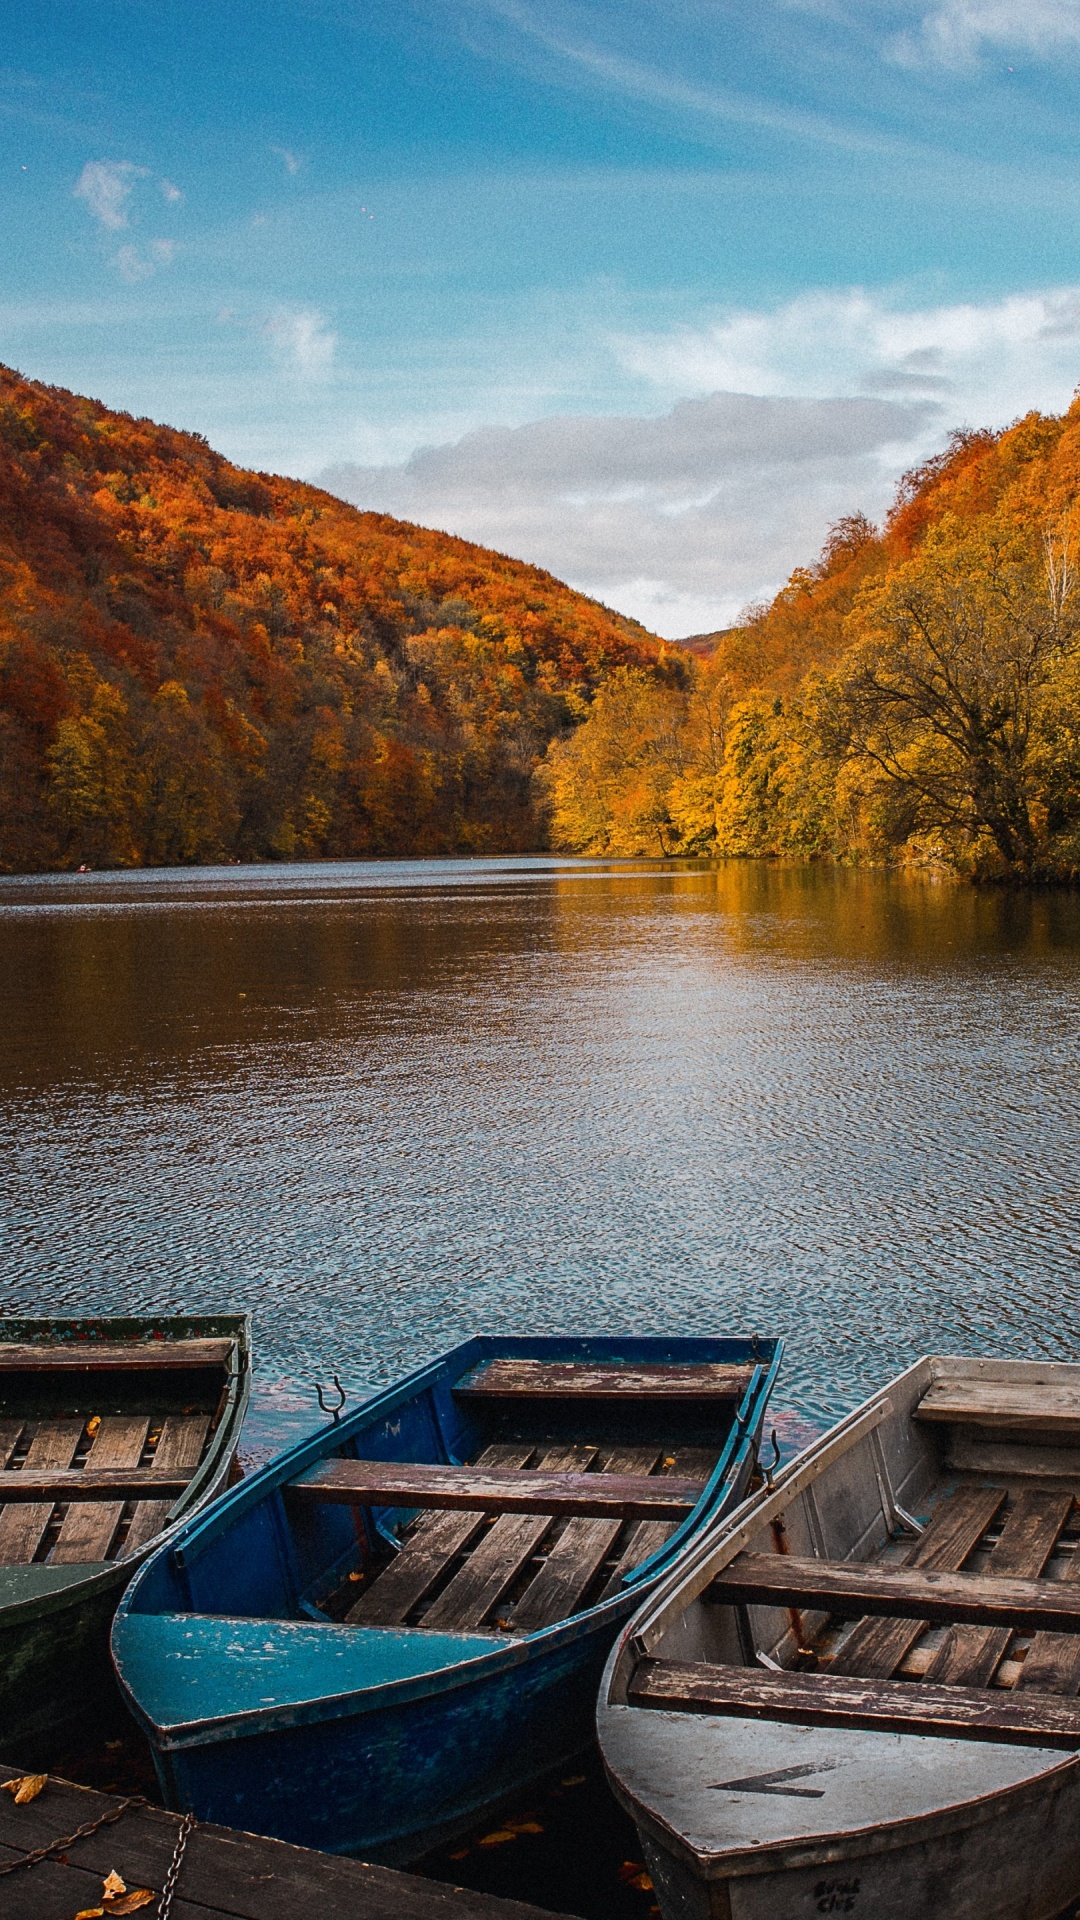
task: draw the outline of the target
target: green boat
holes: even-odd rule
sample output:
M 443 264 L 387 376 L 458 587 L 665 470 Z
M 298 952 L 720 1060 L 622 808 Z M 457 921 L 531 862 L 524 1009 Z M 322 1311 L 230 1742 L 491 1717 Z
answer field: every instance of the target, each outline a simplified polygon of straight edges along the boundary
M 0 1318 L 0 1760 L 20 1766 L 51 1765 L 83 1723 L 116 1710 L 107 1637 L 117 1602 L 134 1571 L 173 1525 L 207 1504 L 229 1481 L 250 1390 L 250 1325 L 248 1315 L 173 1318 Z

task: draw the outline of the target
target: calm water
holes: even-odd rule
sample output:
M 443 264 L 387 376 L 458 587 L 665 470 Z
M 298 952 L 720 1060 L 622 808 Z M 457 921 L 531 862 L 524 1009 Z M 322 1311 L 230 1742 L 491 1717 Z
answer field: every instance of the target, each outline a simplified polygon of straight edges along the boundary
M 356 1394 L 474 1330 L 775 1330 L 789 1336 L 779 1407 L 790 1444 L 927 1348 L 1077 1357 L 1080 1192 L 1080 900 L 1073 896 L 1018 898 L 887 876 L 749 864 L 696 869 L 519 859 L 0 879 L 0 1198 L 5 1246 L 1 1295 L 8 1311 L 253 1308 L 260 1371 L 249 1458 L 311 1423 L 313 1379 L 337 1371 Z

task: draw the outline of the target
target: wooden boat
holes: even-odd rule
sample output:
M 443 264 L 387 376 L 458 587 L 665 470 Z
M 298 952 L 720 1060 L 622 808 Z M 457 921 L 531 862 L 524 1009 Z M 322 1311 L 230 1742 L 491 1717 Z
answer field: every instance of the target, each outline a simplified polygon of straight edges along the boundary
M 250 1363 L 249 1323 L 245 1316 L 221 1315 L 206 1318 L 0 1319 L 0 1757 L 22 1766 L 48 1760 L 76 1722 L 96 1709 L 113 1689 L 107 1630 L 118 1599 L 132 1573 L 175 1519 L 208 1502 L 226 1482 L 248 1399 Z
M 665 1920 L 793 1920 L 830 1912 L 918 1920 L 1049 1920 L 1080 1894 L 1080 1366 L 927 1357 L 851 1416 L 705 1537 L 633 1616 L 614 1649 L 600 1691 L 597 1728 L 612 1787 L 636 1821 Z
M 134 1580 L 113 1624 L 113 1653 L 121 1683 L 152 1744 L 168 1805 L 293 1842 L 395 1863 L 416 1857 L 564 1759 L 590 1740 L 596 1688 L 611 1639 L 647 1584 L 706 1520 L 716 1518 L 745 1491 L 781 1347 L 775 1340 L 472 1339 L 285 1454 L 171 1539 Z

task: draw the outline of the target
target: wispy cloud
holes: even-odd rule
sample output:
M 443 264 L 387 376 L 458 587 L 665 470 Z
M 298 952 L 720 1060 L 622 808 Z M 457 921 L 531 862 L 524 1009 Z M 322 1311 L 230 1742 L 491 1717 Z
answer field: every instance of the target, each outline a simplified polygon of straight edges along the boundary
M 122 161 L 87 161 L 72 192 L 84 201 L 93 217 L 108 231 L 119 231 L 129 225 L 129 203 L 136 181 L 148 175 L 148 169 L 126 160 Z
M 286 172 L 291 176 L 297 175 L 302 165 L 302 160 L 295 152 L 282 146 L 271 145 L 269 151 L 281 159 Z
M 1075 0 L 943 0 L 926 12 L 918 28 L 895 37 L 890 51 L 902 64 L 937 64 L 955 68 L 970 66 L 991 48 L 1045 57 L 1080 44 L 1080 7 Z
M 183 191 L 167 178 L 162 178 L 158 184 L 163 197 L 169 204 L 177 204 L 182 202 L 184 198 Z
M 913 142 L 825 115 L 809 112 L 734 90 L 695 82 L 605 47 L 584 33 L 560 33 L 553 28 L 548 17 L 521 0 L 479 0 L 487 10 L 559 58 L 587 72 L 609 89 L 631 98 L 692 114 L 696 119 L 745 126 L 843 151 L 896 159 L 928 157 L 929 149 L 921 150 Z
M 130 284 L 152 277 L 159 267 L 170 265 L 175 255 L 175 243 L 167 239 L 153 239 L 143 248 L 128 244 L 120 248 L 115 258 L 115 263 L 119 270 L 122 278 Z
M 337 345 L 337 336 L 327 323 L 325 317 L 318 309 L 280 307 L 270 316 L 261 330 L 271 342 L 278 362 L 305 379 L 314 379 L 327 375 L 331 370 Z

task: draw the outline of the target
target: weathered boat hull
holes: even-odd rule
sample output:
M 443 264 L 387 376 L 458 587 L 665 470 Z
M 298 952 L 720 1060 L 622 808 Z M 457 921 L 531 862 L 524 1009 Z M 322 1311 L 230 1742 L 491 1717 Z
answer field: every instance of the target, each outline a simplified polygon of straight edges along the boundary
M 87 1721 L 117 1712 L 119 1706 L 109 1649 L 109 1633 L 116 1606 L 133 1573 L 157 1543 L 152 1540 L 131 1555 L 114 1560 L 0 1566 L 0 1759 L 19 1766 L 49 1765 Z M 213 1316 L 194 1319 L 0 1320 L 0 1342 L 85 1343 L 90 1351 L 95 1340 L 216 1338 L 235 1340 L 238 1364 L 228 1381 L 214 1436 L 199 1469 L 173 1505 L 171 1525 L 210 1502 L 227 1482 L 251 1387 L 249 1322 L 242 1316 Z M 84 1380 L 67 1375 L 61 1383 L 43 1375 L 33 1392 L 48 1412 L 64 1414 L 83 1403 L 86 1411 L 104 1411 Z M 0 1410 L 7 1407 L 0 1384 Z
M 848 1913 L 888 1920 L 1053 1920 L 1080 1892 L 1080 1717 L 1068 1678 L 1050 1695 L 1022 1682 L 1030 1632 L 942 1625 L 889 1616 L 884 1602 L 852 1630 L 812 1603 L 815 1561 L 823 1566 L 822 1593 L 841 1566 L 913 1567 L 950 1500 L 1002 1496 L 990 1534 L 976 1532 L 951 1564 L 967 1567 L 968 1605 L 983 1605 L 1003 1550 L 1023 1528 L 1009 1529 L 1009 1515 L 1021 1514 L 1029 1536 L 1046 1529 L 1037 1575 L 1056 1553 L 1056 1573 L 1038 1583 L 1060 1603 L 1062 1578 L 1074 1580 L 1073 1500 L 1080 1495 L 1080 1368 L 1020 1363 L 922 1361 L 795 1461 L 775 1483 L 718 1523 L 662 1582 L 619 1635 L 600 1686 L 597 1727 L 609 1782 L 636 1822 L 664 1920 L 800 1920 L 808 1914 Z M 869 1626 L 897 1633 L 895 1681 L 877 1640 L 877 1679 L 863 1683 L 865 1706 L 841 1709 L 839 1687 L 827 1676 L 873 1672 L 853 1649 Z M 987 1724 L 956 1738 L 925 1730 L 929 1715 L 965 1711 L 983 1699 Z M 982 1677 L 958 1672 L 965 1631 L 983 1659 Z M 682 1706 L 655 1704 L 664 1673 L 675 1676 Z M 780 1678 L 752 1684 L 758 1655 Z M 1064 1730 L 1040 1745 L 1038 1729 L 1057 1720 Z M 773 1596 L 795 1588 L 799 1604 L 781 1605 Z M 800 1691 L 798 1675 L 823 1673 Z M 711 1709 L 708 1676 L 718 1676 Z
M 332 1455 L 423 1461 L 446 1456 L 446 1435 L 456 1456 L 468 1450 L 453 1384 L 491 1354 L 624 1360 L 757 1354 L 748 1342 L 475 1340 L 274 1462 L 154 1557 L 125 1598 L 113 1629 L 113 1655 L 128 1701 L 148 1732 L 167 1803 L 213 1820 L 392 1864 L 412 1860 L 566 1760 L 591 1740 L 594 1694 L 612 1638 L 648 1581 L 700 1524 L 743 1497 L 780 1351 L 769 1341 L 753 1385 L 716 1449 L 721 1458 L 699 1506 L 674 1539 L 619 1592 L 551 1626 L 517 1637 L 493 1629 L 459 1632 L 336 1624 L 319 1613 L 327 1563 L 357 1545 L 350 1512 L 341 1507 L 320 1508 L 309 1534 L 290 1515 L 285 1488 Z

